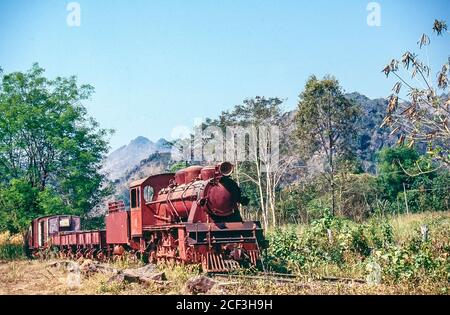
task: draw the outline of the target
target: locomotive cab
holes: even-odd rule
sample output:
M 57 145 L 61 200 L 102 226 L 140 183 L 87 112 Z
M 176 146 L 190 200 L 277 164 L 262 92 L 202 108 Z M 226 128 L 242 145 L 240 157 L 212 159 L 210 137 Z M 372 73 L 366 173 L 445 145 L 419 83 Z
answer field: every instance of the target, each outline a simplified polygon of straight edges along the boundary
M 141 237 L 145 226 L 154 226 L 162 222 L 157 214 L 157 210 L 155 207 L 155 200 L 163 188 L 169 186 L 174 177 L 173 173 L 155 175 L 139 180 L 135 181 L 130 184 L 130 232 L 132 237 Z M 164 221 L 163 223 L 168 223 L 170 222 Z

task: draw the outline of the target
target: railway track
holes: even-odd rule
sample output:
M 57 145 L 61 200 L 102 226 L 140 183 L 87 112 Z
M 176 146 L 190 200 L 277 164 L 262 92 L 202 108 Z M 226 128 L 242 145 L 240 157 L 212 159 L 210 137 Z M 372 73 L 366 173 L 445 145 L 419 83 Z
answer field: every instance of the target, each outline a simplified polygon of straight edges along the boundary
M 263 280 L 276 282 L 283 283 L 293 283 L 300 282 L 303 277 L 291 274 L 281 273 L 262 272 L 254 275 L 235 274 L 229 273 L 209 273 L 208 275 L 214 278 L 238 279 L 259 280 Z M 349 278 L 339 277 L 333 277 L 327 276 L 314 279 L 314 281 L 333 282 L 358 283 L 363 284 L 367 282 L 362 279 Z

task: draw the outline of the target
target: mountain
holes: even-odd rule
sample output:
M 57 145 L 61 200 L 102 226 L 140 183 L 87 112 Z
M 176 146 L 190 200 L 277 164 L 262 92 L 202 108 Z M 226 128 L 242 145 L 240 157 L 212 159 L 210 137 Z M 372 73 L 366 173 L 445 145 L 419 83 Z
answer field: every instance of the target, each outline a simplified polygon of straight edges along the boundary
M 168 172 L 168 168 L 171 163 L 171 153 L 167 152 L 161 153 L 157 152 L 152 154 L 129 170 L 125 173 L 124 173 L 122 177 L 118 178 L 114 181 L 115 195 L 113 199 L 119 199 L 124 200 L 127 205 L 129 204 L 129 184 L 133 181 L 147 177 L 151 175 L 159 174 Z
M 127 145 L 125 145 L 112 152 L 106 159 L 103 165 L 103 170 L 107 175 L 110 180 L 114 181 L 124 176 L 128 172 L 140 164 L 141 161 L 146 159 L 153 154 L 158 153 L 168 153 L 171 149 L 170 143 L 164 139 L 160 139 L 154 143 L 147 138 L 142 136 L 139 136 L 133 140 Z
M 385 116 L 387 104 L 386 100 L 381 98 L 375 99 L 371 99 L 357 92 L 345 94 L 346 98 L 355 102 L 360 105 L 361 113 L 361 118 L 359 122 L 359 133 L 355 143 L 357 155 L 361 161 L 362 167 L 365 172 L 376 173 L 376 154 L 381 148 L 393 145 L 398 139 L 393 136 L 389 136 L 390 128 L 379 128 Z M 296 147 L 295 131 L 296 127 L 295 118 L 298 110 L 293 110 L 283 114 L 284 127 L 282 131 L 282 136 L 285 140 L 283 145 L 287 147 L 287 154 L 290 156 L 297 156 L 298 160 L 294 162 L 289 172 L 285 174 L 280 182 L 282 186 L 290 184 L 299 181 L 308 180 L 314 177 L 319 173 L 323 171 L 325 163 L 325 156 L 323 152 L 318 152 L 305 161 L 300 159 Z
M 109 175 L 109 179 L 115 183 L 116 188 L 116 195 L 120 195 L 124 199 L 128 198 L 127 194 L 128 185 L 131 181 L 151 175 L 166 172 L 171 163 L 171 145 L 166 139 L 160 139 L 155 143 L 144 137 L 137 137 L 128 144 L 114 151 L 107 158 L 103 168 Z M 397 139 L 393 136 L 389 136 L 390 130 L 386 128 L 380 129 L 379 127 L 384 119 L 387 103 L 386 99 L 371 99 L 359 93 L 355 92 L 346 94 L 347 98 L 356 102 L 361 105 L 362 117 L 359 127 L 360 131 L 357 141 L 357 155 L 361 160 L 364 171 L 372 173 L 376 172 L 376 154 L 381 148 L 393 145 Z M 282 185 L 294 182 L 306 177 L 313 176 L 323 169 L 323 154 L 318 153 L 305 162 L 299 158 L 294 164 L 291 171 L 286 173 L 282 181 Z M 296 110 L 284 113 L 283 117 L 284 125 L 281 135 L 284 139 L 290 139 L 284 142 L 290 143 L 287 154 L 294 156 L 298 156 L 295 146 L 295 140 L 294 135 Z
M 387 100 L 382 98 L 375 99 L 371 99 L 357 92 L 346 94 L 347 99 L 353 100 L 361 105 L 362 115 L 359 128 L 360 129 L 360 133 L 358 137 L 357 151 L 357 155 L 362 161 L 364 171 L 371 173 L 375 173 L 376 160 L 376 152 L 382 148 L 394 145 L 397 140 L 397 137 L 389 135 L 391 131 L 389 128 L 379 128 L 386 114 Z

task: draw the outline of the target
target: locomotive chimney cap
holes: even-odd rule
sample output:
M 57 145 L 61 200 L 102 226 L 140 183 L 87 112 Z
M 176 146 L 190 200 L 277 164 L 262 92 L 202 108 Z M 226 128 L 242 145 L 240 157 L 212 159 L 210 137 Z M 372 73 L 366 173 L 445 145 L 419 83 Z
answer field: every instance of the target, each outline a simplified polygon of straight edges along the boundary
M 217 169 L 219 173 L 223 176 L 229 176 L 232 174 L 234 166 L 229 162 L 222 162 L 217 165 Z

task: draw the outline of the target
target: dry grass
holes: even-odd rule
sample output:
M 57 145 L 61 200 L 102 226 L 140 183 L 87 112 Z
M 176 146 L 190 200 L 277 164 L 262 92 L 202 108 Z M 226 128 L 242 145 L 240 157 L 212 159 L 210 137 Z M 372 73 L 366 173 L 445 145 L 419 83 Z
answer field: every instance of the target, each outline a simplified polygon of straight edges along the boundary
M 428 212 L 405 215 L 395 216 L 390 217 L 389 221 L 393 228 L 394 232 L 394 238 L 399 242 L 406 239 L 410 238 L 416 234 L 420 230 L 420 226 L 425 224 L 432 229 L 433 223 L 440 222 L 440 228 L 448 227 L 450 231 L 450 211 L 445 212 Z M 430 234 L 434 232 L 433 230 L 430 230 Z
M 88 277 L 81 276 L 79 283 L 71 281 L 74 275 L 64 268 L 49 267 L 50 261 L 45 261 L 20 259 L 12 260 L 2 257 L 0 261 L 0 294 L 44 294 L 65 295 L 69 294 L 86 295 L 99 295 L 186 294 L 185 283 L 191 277 L 199 274 L 198 270 L 194 268 L 159 266 L 165 272 L 168 282 L 164 284 L 142 284 L 122 282 L 108 282 L 109 275 L 98 273 Z M 317 274 L 305 275 L 295 283 L 279 283 L 268 280 L 254 280 L 230 278 L 220 278 L 221 284 L 211 289 L 210 294 L 227 295 L 258 294 L 316 294 L 320 295 L 353 294 L 450 294 L 450 285 L 445 283 L 434 283 L 425 276 L 420 283 L 413 283 L 406 281 L 400 281 L 394 284 L 369 285 L 360 283 L 328 282 L 314 280 L 318 276 L 329 275 L 358 278 L 364 278 L 360 273 L 364 268 L 355 263 L 351 264 L 354 270 L 348 274 L 331 266 L 323 270 L 317 270 Z M 423 224 L 427 224 L 430 228 L 430 235 L 448 244 L 448 231 L 450 231 L 450 212 L 441 213 L 426 213 L 397 216 L 388 219 L 393 228 L 396 242 L 401 242 L 414 236 Z M 15 253 L 21 245 L 22 237 L 5 234 L 0 234 L 0 249 L 9 248 L 4 257 Z M 114 267 L 120 269 L 135 266 L 128 262 L 115 262 Z
M 71 285 L 69 281 L 71 274 L 63 268 L 48 267 L 49 261 L 30 261 L 23 260 L 0 263 L 0 294 L 7 294 L 80 295 L 147 295 L 170 294 L 188 294 L 185 290 L 185 283 L 188 278 L 197 274 L 197 271 L 189 271 L 181 267 L 165 268 L 166 275 L 169 282 L 165 284 L 153 284 L 149 285 L 123 282 L 108 282 L 109 276 L 99 273 L 89 277 L 82 276 L 79 285 Z M 353 295 L 374 294 L 444 294 L 448 292 L 437 291 L 432 283 L 419 286 L 414 286 L 407 283 L 400 285 L 381 285 L 373 286 L 359 283 L 329 282 L 306 279 L 300 280 L 295 283 L 278 283 L 270 280 L 226 279 L 220 278 L 221 284 L 213 288 L 209 294 L 220 295 L 266 294 L 283 295 L 301 294 L 308 295 L 332 295 L 349 294 Z

